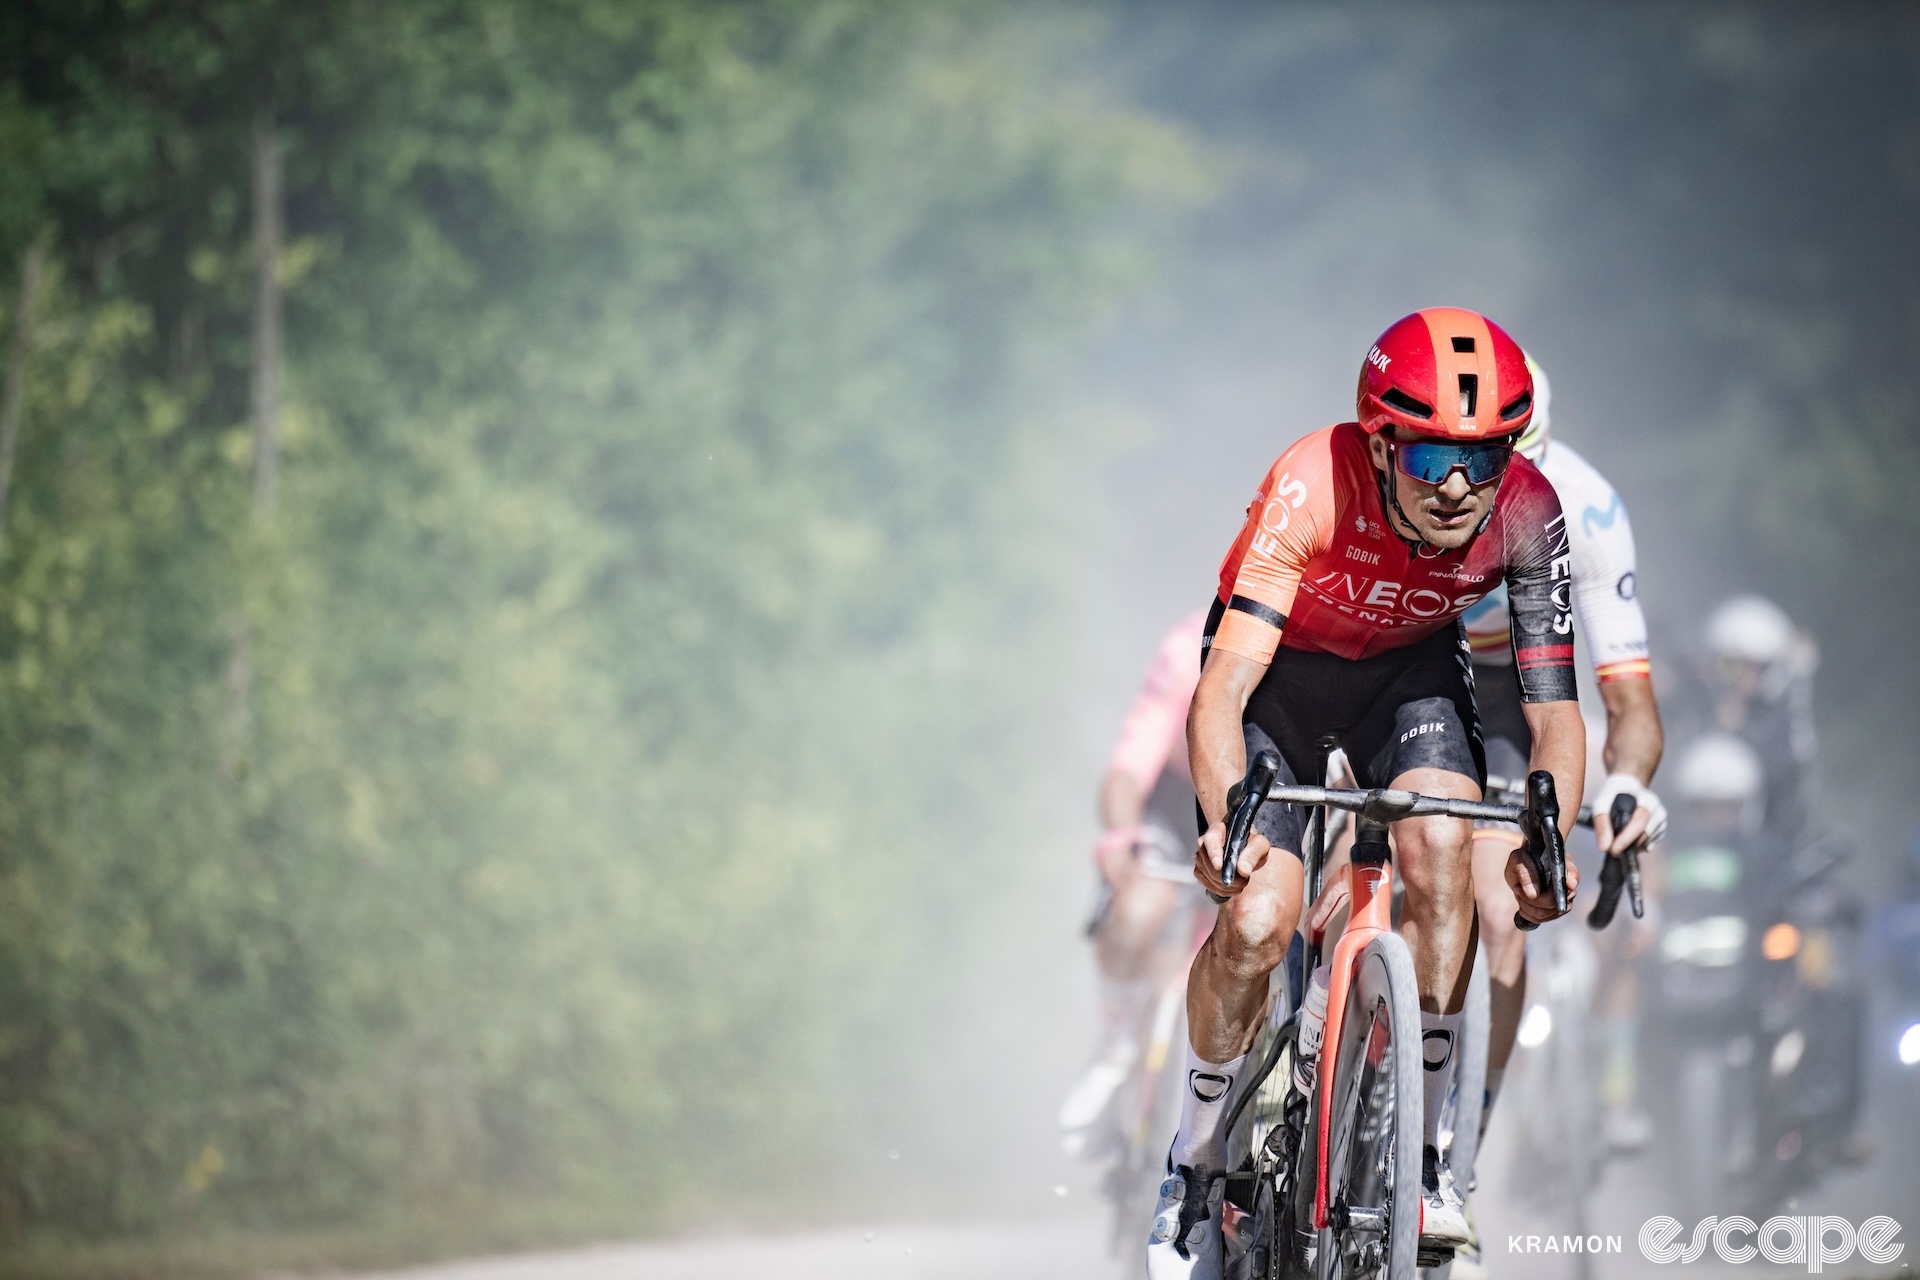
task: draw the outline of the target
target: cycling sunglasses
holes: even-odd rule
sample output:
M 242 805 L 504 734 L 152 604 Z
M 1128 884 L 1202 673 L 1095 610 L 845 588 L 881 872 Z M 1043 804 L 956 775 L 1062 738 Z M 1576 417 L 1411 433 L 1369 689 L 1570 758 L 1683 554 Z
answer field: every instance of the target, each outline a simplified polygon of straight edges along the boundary
M 1512 439 L 1466 442 L 1440 441 L 1387 442 L 1397 469 L 1409 477 L 1426 484 L 1438 486 L 1456 469 L 1463 470 L 1470 485 L 1479 486 L 1500 478 L 1507 470 L 1514 452 Z

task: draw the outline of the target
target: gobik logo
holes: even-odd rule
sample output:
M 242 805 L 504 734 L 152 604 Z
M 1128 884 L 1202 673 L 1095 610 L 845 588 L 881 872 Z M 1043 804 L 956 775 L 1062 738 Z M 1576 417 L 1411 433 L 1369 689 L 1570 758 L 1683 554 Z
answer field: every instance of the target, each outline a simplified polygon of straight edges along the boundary
M 1902 1225 L 1888 1216 L 1870 1217 L 1856 1227 L 1846 1218 L 1835 1215 L 1775 1216 L 1760 1224 L 1738 1214 L 1723 1218 L 1709 1217 L 1697 1223 L 1687 1244 L 1680 1243 L 1684 1225 L 1672 1217 L 1658 1216 L 1645 1221 L 1638 1237 L 1642 1255 L 1656 1264 L 1691 1263 L 1702 1257 L 1709 1246 L 1724 1263 L 1743 1264 L 1760 1257 L 1777 1264 L 1802 1264 L 1809 1273 L 1822 1273 L 1828 1267 L 1847 1261 L 1857 1252 L 1864 1263 L 1890 1264 L 1904 1252 L 1904 1243 L 1896 1240 Z

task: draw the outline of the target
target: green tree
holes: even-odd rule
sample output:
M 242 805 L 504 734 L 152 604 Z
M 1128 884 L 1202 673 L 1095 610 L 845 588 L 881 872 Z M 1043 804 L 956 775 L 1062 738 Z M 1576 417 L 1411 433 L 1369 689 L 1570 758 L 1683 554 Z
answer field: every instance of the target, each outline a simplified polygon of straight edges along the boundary
M 55 257 L 0 574 L 0 1210 L 14 1226 L 112 1233 L 192 1220 L 343 1220 L 459 1194 L 655 1193 L 825 1170 L 860 1132 L 851 1104 L 894 1074 L 874 1028 L 918 1029 L 915 1009 L 952 970 L 1014 822 L 1040 647 L 1061 615 L 1050 532 L 1076 499 L 1044 484 L 1071 431 L 1045 418 L 1044 372 L 1133 273 L 1145 215 L 1196 182 L 1185 144 L 1066 76 L 1056 20 L 981 4 L 460 2 L 31 6 L 3 28 L 1 262 L 51 225 Z M 286 341 L 275 518 L 255 520 L 253 136 L 268 117 L 284 149 Z M 246 628 L 245 731 L 232 740 L 234 619 Z

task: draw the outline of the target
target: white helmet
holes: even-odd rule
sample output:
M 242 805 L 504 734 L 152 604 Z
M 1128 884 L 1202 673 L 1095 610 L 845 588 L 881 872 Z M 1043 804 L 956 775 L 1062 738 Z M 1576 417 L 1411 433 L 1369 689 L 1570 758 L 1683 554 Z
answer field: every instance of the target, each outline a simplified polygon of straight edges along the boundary
M 1519 453 L 1536 463 L 1543 459 L 1549 441 L 1551 392 L 1549 382 L 1543 369 L 1530 353 L 1524 357 L 1533 382 L 1533 408 L 1530 423 L 1515 445 Z
M 1742 739 L 1723 733 L 1709 733 L 1691 743 L 1682 756 L 1677 770 L 1676 787 L 1679 796 L 1687 800 L 1716 803 L 1749 803 L 1761 799 L 1764 783 L 1763 767 L 1755 751 Z
M 1796 648 L 1796 632 L 1791 620 L 1777 605 L 1759 596 L 1745 595 L 1731 598 L 1716 608 L 1706 624 L 1705 637 L 1707 647 L 1716 657 L 1770 666 L 1791 656 Z

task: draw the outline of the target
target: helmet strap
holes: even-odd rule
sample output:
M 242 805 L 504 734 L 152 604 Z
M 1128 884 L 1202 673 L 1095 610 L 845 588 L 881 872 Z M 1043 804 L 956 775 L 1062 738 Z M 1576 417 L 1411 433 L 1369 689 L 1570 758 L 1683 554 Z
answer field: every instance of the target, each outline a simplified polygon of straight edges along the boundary
M 1389 467 L 1384 474 L 1376 470 L 1376 482 L 1379 487 L 1383 505 L 1408 529 L 1412 530 L 1414 536 L 1410 537 L 1394 524 L 1392 518 L 1388 522 L 1397 536 L 1418 554 L 1421 548 L 1430 548 L 1436 552 L 1441 549 L 1432 546 L 1419 532 L 1418 528 L 1400 507 L 1397 500 L 1397 485 L 1393 480 L 1397 465 L 1392 443 L 1388 441 Z

